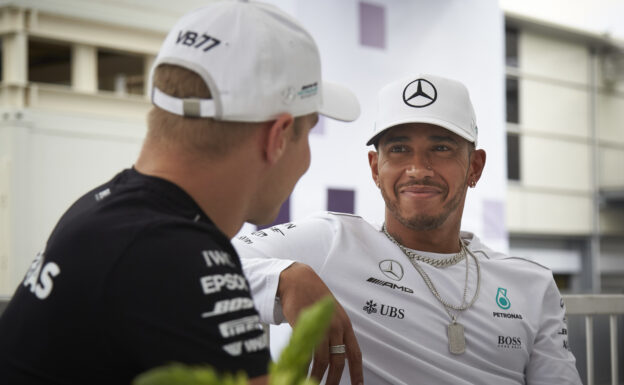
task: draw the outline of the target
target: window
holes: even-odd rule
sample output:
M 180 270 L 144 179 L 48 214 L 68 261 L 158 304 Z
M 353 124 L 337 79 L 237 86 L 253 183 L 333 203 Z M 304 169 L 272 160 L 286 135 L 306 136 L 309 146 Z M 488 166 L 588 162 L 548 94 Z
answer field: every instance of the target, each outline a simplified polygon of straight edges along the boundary
M 71 83 L 71 46 L 67 44 L 37 40 L 28 40 L 28 81 L 35 82 L 65 85 L 69 86 Z
M 0 36 L 0 83 L 4 80 L 3 75 L 3 40 Z
M 506 28 L 505 33 L 505 37 L 506 65 L 510 67 L 518 67 L 518 30 L 511 28 Z
M 509 123 L 519 123 L 519 82 L 517 78 L 508 76 L 506 80 L 506 121 Z
M 519 181 L 520 179 L 520 150 L 519 135 L 515 133 L 507 133 L 507 176 L 508 180 Z
M 98 50 L 98 90 L 113 91 L 119 94 L 129 94 L 144 95 L 144 58 L 140 55 L 136 55 L 102 50 Z
M 519 95 L 519 80 L 515 69 L 517 68 L 519 63 L 518 44 L 518 38 L 519 34 L 517 29 L 510 27 L 506 27 L 505 32 L 505 59 L 508 75 L 506 78 L 506 123 L 520 124 Z M 520 135 L 516 132 L 507 132 L 507 170 L 508 180 L 513 181 L 519 181 L 521 176 L 520 173 Z
M 571 289 L 571 275 L 569 274 L 552 274 L 558 289 L 563 292 L 572 290 Z

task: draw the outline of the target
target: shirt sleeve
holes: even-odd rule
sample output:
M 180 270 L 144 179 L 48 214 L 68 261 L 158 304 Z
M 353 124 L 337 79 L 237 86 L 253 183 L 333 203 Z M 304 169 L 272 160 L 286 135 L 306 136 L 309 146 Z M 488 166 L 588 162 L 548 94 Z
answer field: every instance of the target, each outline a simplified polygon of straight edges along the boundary
M 560 293 L 551 275 L 550 282 L 543 297 L 542 308 L 542 317 L 539 330 L 534 342 L 526 372 L 527 385 L 567 384 L 582 385 L 576 366 L 575 359 L 568 346 L 568 333 L 565 315 L 565 307 Z
M 233 244 L 241 258 L 244 272 L 249 281 L 252 294 L 262 321 L 268 323 L 279 324 L 285 321 L 279 301 L 276 296 L 280 273 L 294 262 L 306 263 L 317 272 L 321 270 L 327 255 L 335 234 L 334 223 L 331 217 L 325 214 L 318 214 L 294 223 L 287 223 L 247 234 L 242 234 L 233 240 Z
M 174 223 L 158 226 L 146 232 L 128 248 L 111 274 L 109 306 L 110 334 L 115 346 L 132 366 L 146 369 L 174 362 L 190 364 L 210 365 L 220 372 L 236 373 L 242 369 L 250 378 L 266 374 L 270 358 L 267 335 L 262 328 L 250 294 L 248 283 L 243 274 L 237 254 L 225 236 L 208 231 L 199 224 Z

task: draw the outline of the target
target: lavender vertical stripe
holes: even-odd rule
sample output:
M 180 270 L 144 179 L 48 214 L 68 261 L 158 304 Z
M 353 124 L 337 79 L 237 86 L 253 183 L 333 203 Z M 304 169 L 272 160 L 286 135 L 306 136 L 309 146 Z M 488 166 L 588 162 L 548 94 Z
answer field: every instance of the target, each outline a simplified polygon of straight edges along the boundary
M 341 212 L 354 214 L 355 190 L 335 189 L 328 189 L 327 203 L 327 207 L 328 211 Z
M 271 227 L 280 224 L 288 222 L 290 222 L 290 196 L 282 205 L 279 211 L 277 218 L 271 224 L 258 226 L 259 230 Z
M 483 234 L 485 238 L 496 239 L 506 239 L 508 235 L 505 224 L 505 215 L 504 204 L 502 201 L 494 200 L 483 200 Z
M 313 128 L 311 131 L 311 134 L 322 135 L 325 133 L 325 127 L 326 119 L 324 116 L 320 115 L 317 123 Z
M 385 8 L 382 6 L 372 4 L 364 2 L 359 2 L 360 42 L 361 45 L 384 49 L 385 47 L 385 32 L 386 28 L 385 17 Z

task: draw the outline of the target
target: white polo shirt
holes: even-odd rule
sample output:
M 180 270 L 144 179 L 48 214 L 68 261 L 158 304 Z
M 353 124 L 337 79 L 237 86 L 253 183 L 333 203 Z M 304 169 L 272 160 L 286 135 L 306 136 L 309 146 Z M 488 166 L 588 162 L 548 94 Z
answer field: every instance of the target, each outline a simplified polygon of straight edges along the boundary
M 284 320 L 275 298 L 280 272 L 294 261 L 310 265 L 324 281 L 350 317 L 363 355 L 365 384 L 442 384 L 457 385 L 480 384 L 581 384 L 573 356 L 569 350 L 565 317 L 565 306 L 549 269 L 528 260 L 510 257 L 487 248 L 472 233 L 460 233 L 471 253 L 478 259 L 480 267 L 480 286 L 477 299 L 473 306 L 461 312 L 454 311 L 465 330 L 466 351 L 459 355 L 451 354 L 448 345 L 447 328 L 451 320 L 443 306 L 434 296 L 405 254 L 376 227 L 357 216 L 333 213 L 320 213 L 295 223 L 289 223 L 238 237 L 233 243 L 240 255 L 262 321 L 278 324 Z M 438 268 L 419 262 L 444 300 L 455 305 L 461 305 L 465 286 L 466 262 L 462 261 L 450 267 Z M 473 258 L 469 256 L 467 302 L 473 297 L 477 287 L 477 267 Z M 451 256 L 423 252 L 417 253 L 433 258 L 447 258 Z M 346 368 L 341 383 L 349 384 L 349 376 Z

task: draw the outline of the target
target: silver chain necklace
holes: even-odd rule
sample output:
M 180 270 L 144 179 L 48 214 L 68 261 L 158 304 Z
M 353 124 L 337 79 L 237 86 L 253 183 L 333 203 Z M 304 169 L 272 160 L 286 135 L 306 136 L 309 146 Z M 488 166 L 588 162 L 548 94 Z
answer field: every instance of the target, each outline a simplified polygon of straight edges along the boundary
M 420 255 L 398 243 L 395 240 L 395 242 L 410 259 L 414 259 L 428 264 L 435 267 L 440 268 L 448 267 L 456 264 L 463 260 L 466 256 L 465 250 L 462 246 L 460 252 L 449 258 L 441 259 L 431 258 L 424 256 Z M 385 224 L 384 226 L 384 232 L 385 230 Z
M 418 272 L 434 297 L 440 302 L 451 319 L 447 331 L 449 343 L 449 349 L 452 354 L 461 354 L 465 352 L 466 343 L 463 325 L 457 322 L 461 312 L 471 307 L 478 297 L 480 286 L 480 266 L 478 260 L 474 254 L 467 249 L 462 239 L 460 239 L 460 252 L 448 259 L 442 260 L 444 265 L 438 264 L 430 264 L 436 267 L 444 267 L 456 264 L 464 258 L 466 259 L 466 271 L 463 298 L 461 304 L 457 306 L 451 304 L 442 298 L 429 276 L 415 260 L 420 260 L 428 264 L 427 260 L 433 260 L 433 259 L 421 256 L 402 245 L 389 234 L 384 223 L 382 227 L 382 230 L 388 239 L 398 246 Z M 469 303 L 466 302 L 468 283 L 469 264 L 466 254 L 470 254 L 475 263 L 477 274 L 477 286 L 473 297 Z M 454 315 L 449 309 L 457 310 L 458 314 Z M 444 261 L 453 261 L 458 260 L 452 264 Z

